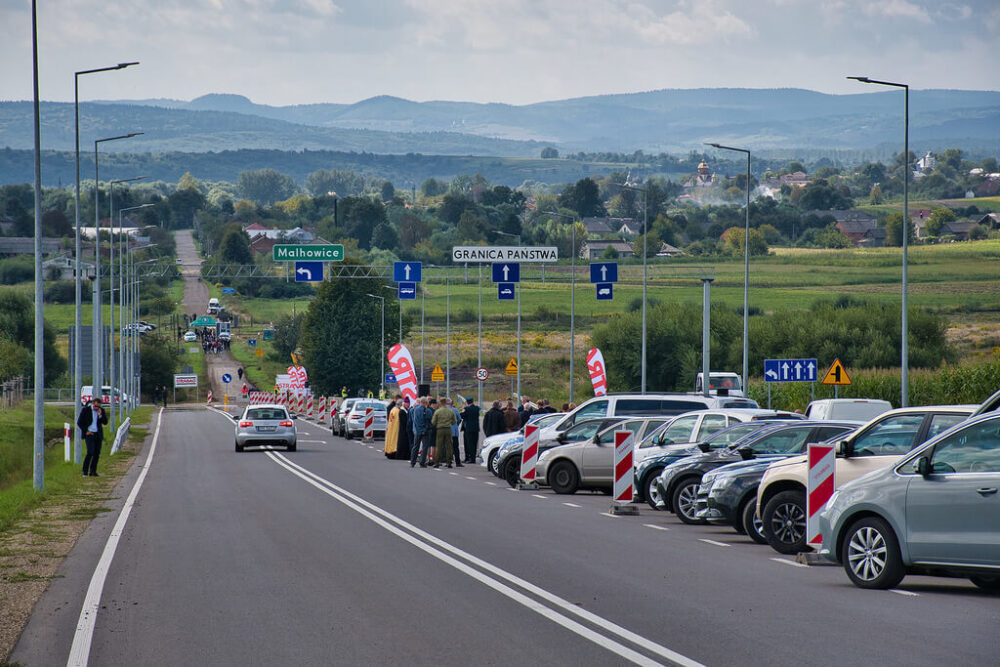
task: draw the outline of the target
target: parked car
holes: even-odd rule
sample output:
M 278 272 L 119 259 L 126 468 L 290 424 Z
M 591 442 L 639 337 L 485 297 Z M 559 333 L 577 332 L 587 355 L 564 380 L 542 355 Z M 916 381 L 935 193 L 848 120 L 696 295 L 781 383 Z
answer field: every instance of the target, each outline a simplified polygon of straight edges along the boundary
M 1000 414 L 990 412 L 964 422 L 932 439 L 894 465 L 842 485 L 832 496 L 820 516 L 820 529 L 824 540 L 819 554 L 841 563 L 849 579 L 858 587 L 873 589 L 895 588 L 907 573 L 968 577 L 977 587 L 1000 592 Z
M 592 440 L 596 436 L 607 429 L 618 428 L 625 420 L 619 417 L 608 417 L 589 420 L 578 423 L 564 433 L 555 441 L 545 441 L 539 440 L 538 453 L 538 462 L 536 466 L 536 481 L 541 484 L 545 483 L 538 478 L 540 465 L 544 453 L 552 449 Z M 498 453 L 496 459 L 497 475 L 505 479 L 513 488 L 519 481 L 521 456 L 523 449 L 523 438 L 520 442 L 506 444 Z
M 157 325 L 144 321 L 140 320 L 139 319 L 138 324 L 144 327 L 147 331 L 151 331 L 157 329 Z
M 703 453 L 685 458 L 665 467 L 657 481 L 657 489 L 667 508 L 676 514 L 681 521 L 688 524 L 699 524 L 704 522 L 697 517 L 697 497 L 703 474 L 728 463 L 759 456 L 800 453 L 804 451 L 807 443 L 824 440 L 855 429 L 856 423 L 811 422 L 789 422 L 772 424 L 739 440 L 728 447 L 712 450 L 706 445 L 702 446 Z
M 102 385 L 101 397 L 102 403 L 107 407 L 111 402 L 113 394 L 115 404 L 119 404 L 123 401 L 128 401 L 128 395 L 115 388 L 113 393 L 110 385 Z M 93 397 L 93 385 L 84 385 L 81 389 L 80 401 L 81 405 L 86 405 L 90 403 Z
M 519 431 L 500 433 L 484 439 L 483 445 L 480 454 L 483 460 L 483 465 L 495 475 L 499 475 L 496 457 L 501 447 L 509 443 L 523 443 L 525 429 L 523 425 Z M 526 423 L 536 425 L 541 428 L 556 422 L 563 417 L 565 413 L 544 413 L 531 415 Z
M 184 342 L 197 342 L 197 336 L 194 331 L 187 331 L 184 335 Z
M 664 509 L 664 504 L 656 488 L 656 480 L 666 466 L 680 459 L 701 452 L 696 443 L 692 442 L 665 446 L 661 453 L 642 459 L 634 468 L 634 480 L 637 500 L 645 500 L 652 509 Z M 772 422 L 762 421 L 752 421 L 734 425 L 712 434 L 703 440 L 712 449 L 727 447 L 738 440 Z
M 540 453 L 536 469 L 536 481 L 542 485 L 549 485 L 558 494 L 573 494 L 579 489 L 595 489 L 612 490 L 614 483 L 615 433 L 619 431 L 630 431 L 637 440 L 663 424 L 667 417 L 625 419 L 603 427 L 590 437 L 571 444 L 564 444 Z M 566 432 L 567 435 L 580 428 L 581 424 Z
M 294 422 L 295 416 L 289 414 L 283 406 L 272 404 L 247 406 L 235 425 L 235 452 L 242 452 L 246 446 L 257 446 L 270 445 L 285 446 L 288 451 L 296 451 L 297 445 L 297 435 Z
M 848 437 L 838 442 L 835 469 L 835 484 L 839 486 L 872 471 L 889 466 L 920 443 L 967 419 L 977 406 L 926 406 L 895 409 L 880 415 Z M 808 472 L 806 457 L 800 456 L 776 462 L 769 467 L 762 478 L 757 500 L 757 511 L 763 522 L 763 529 L 770 545 L 779 553 L 792 554 L 806 550 L 806 491 Z
M 576 423 L 586 419 L 616 416 L 640 417 L 649 416 L 672 416 L 696 410 L 728 408 L 759 408 L 758 404 L 751 399 L 738 397 L 720 396 L 707 396 L 678 393 L 650 394 L 611 393 L 589 399 L 567 414 L 555 424 L 545 427 L 540 434 L 540 440 L 551 440 L 556 438 L 559 432 L 565 431 Z
M 709 394 L 723 393 L 723 395 L 738 396 L 744 396 L 741 376 L 732 372 L 713 371 L 709 373 Z M 703 393 L 703 372 L 698 372 L 695 379 L 694 391 L 697 393 Z
M 333 435 L 336 435 L 347 438 L 346 422 L 346 418 L 354 404 L 361 399 L 355 398 L 346 398 L 341 401 L 336 410 L 331 414 L 331 431 Z
M 810 402 L 805 411 L 804 416 L 809 419 L 841 419 L 856 420 L 864 422 L 870 420 L 891 409 L 892 405 L 888 401 L 877 399 L 866 399 L 836 398 L 834 399 L 821 399 Z
M 387 420 L 386 403 L 369 399 L 359 399 L 352 404 L 344 419 L 344 438 L 351 439 L 354 435 L 363 436 L 366 413 L 367 408 L 372 408 L 373 424 L 373 435 L 378 436 L 384 436 L 386 430 Z

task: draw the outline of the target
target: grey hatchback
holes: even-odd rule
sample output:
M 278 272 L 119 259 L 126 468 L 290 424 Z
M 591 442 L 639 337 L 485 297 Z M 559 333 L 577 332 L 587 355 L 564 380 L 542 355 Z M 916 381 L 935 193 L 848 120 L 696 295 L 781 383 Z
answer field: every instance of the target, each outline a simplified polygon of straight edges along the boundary
M 295 451 L 297 446 L 297 436 L 294 421 L 295 417 L 289 415 L 283 406 L 266 404 L 246 407 L 241 416 L 236 420 L 235 431 L 235 451 L 242 452 L 246 446 L 255 446 L 272 445 L 285 446 L 288 451 Z
M 907 573 L 968 577 L 977 587 L 1000 592 L 1000 414 L 990 413 L 967 420 L 940 434 L 890 467 L 875 471 L 842 486 L 834 493 L 820 517 L 819 525 L 823 540 L 821 555 L 842 563 L 850 580 L 860 588 L 882 589 L 895 587 Z

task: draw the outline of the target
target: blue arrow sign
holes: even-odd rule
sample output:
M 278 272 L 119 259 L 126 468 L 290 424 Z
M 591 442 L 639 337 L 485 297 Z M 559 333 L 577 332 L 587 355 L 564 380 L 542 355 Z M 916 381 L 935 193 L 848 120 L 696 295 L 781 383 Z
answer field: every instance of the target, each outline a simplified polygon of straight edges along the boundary
M 415 300 L 416 296 L 416 283 L 412 282 L 400 282 L 398 285 L 397 295 L 399 300 Z
M 249 338 L 247 342 L 249 346 L 256 346 L 257 340 L 254 338 Z
M 226 373 L 222 375 L 222 381 L 227 384 L 231 382 L 232 378 L 231 374 Z
M 235 288 L 224 287 L 221 291 L 222 294 L 235 294 Z
M 618 282 L 618 264 L 615 262 L 597 262 L 590 264 L 590 282 L 595 283 L 613 283 Z
M 295 282 L 318 282 L 323 280 L 323 262 L 317 261 L 301 261 L 295 263 Z
M 764 365 L 765 382 L 815 382 L 817 378 L 817 365 L 815 357 L 810 359 L 766 359 Z
M 393 267 L 393 281 L 397 283 L 410 282 L 410 283 L 421 282 L 422 278 L 422 262 L 394 262 Z
M 595 285 L 596 291 L 596 300 L 613 300 L 613 283 L 598 283 Z
M 501 283 L 497 283 L 498 295 L 498 300 L 515 300 L 515 295 L 516 283 L 499 282 Z
M 393 374 L 385 374 L 384 378 L 385 384 L 396 384 L 396 376 Z
M 492 281 L 495 283 L 516 283 L 520 282 L 520 264 L 516 262 L 506 262 L 502 263 L 492 263 Z

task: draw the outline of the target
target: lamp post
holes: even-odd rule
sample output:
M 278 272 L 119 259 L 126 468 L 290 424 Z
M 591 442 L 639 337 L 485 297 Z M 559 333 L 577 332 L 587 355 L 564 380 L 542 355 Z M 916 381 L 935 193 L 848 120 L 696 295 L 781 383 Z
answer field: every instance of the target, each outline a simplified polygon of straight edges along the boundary
M 135 361 L 141 345 L 141 335 L 137 326 L 139 315 L 140 291 L 140 281 L 138 275 L 138 267 L 142 265 L 157 262 L 156 258 L 149 259 L 136 263 L 134 257 L 134 253 L 129 253 L 131 268 L 130 304 L 132 312 L 132 320 L 134 328 L 130 335 L 132 342 L 131 346 L 132 351 L 129 360 L 129 368 L 131 379 L 130 389 L 128 393 L 133 406 L 138 406 L 141 393 L 141 381 L 140 374 L 136 372 Z M 150 244 L 144 248 L 152 247 L 157 244 Z
M 749 264 L 749 229 L 751 180 L 751 155 L 749 150 L 745 149 L 726 146 L 716 143 L 708 143 L 707 145 L 723 150 L 745 153 L 747 161 L 746 182 L 746 209 L 745 213 L 744 260 L 743 330 L 742 371 L 741 383 L 744 395 L 749 396 L 747 384 L 748 376 L 748 286 Z M 707 386 L 709 382 L 709 375 L 704 375 L 703 384 Z
M 903 221 L 901 234 L 902 242 L 901 335 L 901 407 L 908 407 L 908 252 L 908 235 L 910 224 L 910 219 L 908 213 L 908 185 L 910 166 L 908 144 L 908 103 L 909 85 L 904 83 L 877 80 L 864 76 L 850 76 L 846 78 L 864 83 L 904 89 L 904 200 Z
M 571 224 L 571 324 L 569 386 L 569 402 L 574 404 L 574 369 L 575 347 L 575 266 L 576 248 L 575 237 L 576 221 L 574 216 L 553 211 L 549 211 L 547 214 L 561 217 L 569 219 Z
M 101 396 L 103 385 L 103 348 L 101 339 L 103 332 L 102 299 L 100 273 L 100 216 L 99 193 L 99 173 L 98 150 L 101 143 L 134 137 L 144 133 L 139 132 L 94 140 L 95 181 L 94 190 L 95 222 L 95 274 L 93 284 L 93 315 L 92 319 L 93 337 L 93 377 L 92 381 L 93 395 Z
M 378 383 L 380 387 L 383 385 L 385 376 L 384 372 L 385 356 L 384 344 L 385 330 L 385 307 L 384 309 L 385 297 L 368 293 L 367 296 L 381 301 L 381 333 L 380 344 L 381 378 Z
M 41 175 L 40 108 L 38 79 L 38 51 L 36 2 L 32 0 L 31 6 L 33 107 L 33 154 L 34 252 L 34 337 L 33 346 L 34 358 L 33 369 L 34 373 L 33 420 L 33 488 L 40 492 L 44 491 L 44 467 L 45 463 L 44 442 L 44 339 L 42 251 L 42 208 Z
M 642 252 L 643 270 L 641 322 L 641 385 L 640 390 L 642 394 L 646 394 L 647 360 L 647 251 L 648 229 L 648 198 L 646 189 L 624 184 L 618 187 L 643 193 L 643 248 Z
M 128 300 L 127 281 L 123 278 L 126 268 L 131 261 L 131 254 L 119 250 L 119 324 L 120 328 L 119 339 L 119 360 L 117 377 L 126 388 L 130 389 L 130 378 L 126 371 L 125 340 L 129 341 L 130 347 L 134 330 L 125 328 L 126 322 L 126 304 Z M 139 206 L 127 207 L 119 210 L 119 236 L 123 231 L 123 214 L 127 211 L 135 210 L 154 206 L 150 202 Z M 132 396 L 129 390 L 125 391 L 129 398 L 129 402 L 123 402 L 123 411 L 128 412 Z M 125 250 L 128 250 L 128 239 L 126 236 L 125 245 Z M 129 316 L 129 326 L 134 324 Z M 128 339 L 124 338 L 127 331 Z M 128 180 L 137 180 L 143 177 Z M 113 183 L 122 181 L 111 181 Z
M 75 155 L 75 319 L 73 348 L 74 352 L 74 395 L 78 397 L 82 382 L 82 364 L 81 359 L 82 339 L 81 332 L 82 323 L 81 246 L 80 189 L 80 134 L 78 90 L 79 86 L 79 77 L 83 75 L 123 69 L 130 66 L 140 64 L 137 62 L 127 62 L 112 66 L 74 72 Z M 74 462 L 80 465 L 82 456 L 79 429 L 74 429 Z

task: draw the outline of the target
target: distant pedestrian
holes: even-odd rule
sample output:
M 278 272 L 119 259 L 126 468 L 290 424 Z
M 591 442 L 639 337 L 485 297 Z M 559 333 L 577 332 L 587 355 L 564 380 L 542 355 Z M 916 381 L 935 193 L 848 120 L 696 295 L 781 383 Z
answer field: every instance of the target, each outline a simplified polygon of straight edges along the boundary
M 523 411 L 520 414 L 520 426 L 524 426 L 532 416 L 536 413 L 538 406 L 534 403 L 530 401 L 526 403 L 525 402 Z
M 108 424 L 108 417 L 103 410 L 101 397 L 94 397 L 88 405 L 83 407 L 78 417 L 77 425 L 83 433 L 86 449 L 86 455 L 84 459 L 82 472 L 83 476 L 98 476 L 97 469 L 98 461 L 100 456 L 103 438 L 103 425 Z
M 167 387 L 165 385 L 161 385 L 161 394 L 163 402 L 163 407 L 165 408 L 167 407 L 168 393 Z
M 413 434 L 409 419 L 409 413 L 411 406 L 409 398 L 402 398 L 402 405 L 398 413 L 399 425 L 399 438 L 397 446 L 397 459 L 408 460 L 412 451 Z
M 519 430 L 521 425 L 520 417 L 516 409 L 515 409 L 512 401 L 508 400 L 503 416 L 507 433 Z
M 446 399 L 447 405 L 455 417 L 455 422 L 451 428 L 452 439 L 451 450 L 455 460 L 456 467 L 464 467 L 461 458 L 459 443 L 459 436 L 461 428 L 461 414 L 454 404 L 453 399 Z M 450 464 L 450 456 L 448 461 Z
M 399 416 L 402 408 L 402 401 L 400 400 L 390 409 L 387 420 L 387 425 L 384 442 L 384 453 L 387 458 L 396 458 L 398 449 L 402 442 L 406 442 L 405 437 L 401 437 L 402 433 L 400 420 Z
M 480 408 L 476 406 L 472 397 L 469 397 L 466 401 L 466 405 L 461 413 L 464 444 L 464 462 L 472 464 L 476 462 L 477 450 L 480 429 L 479 420 Z
M 426 467 L 426 455 L 424 449 L 424 438 L 427 428 L 427 398 L 422 396 L 411 410 L 410 415 L 410 423 L 413 436 L 410 452 L 410 465 L 412 469 L 418 462 L 418 456 L 421 457 L 419 463 L 421 467 Z
M 442 461 L 446 462 L 446 467 L 451 468 L 452 446 L 452 427 L 457 421 L 456 413 L 442 400 L 440 405 L 434 413 L 431 422 L 435 429 L 436 437 L 435 445 L 436 449 L 435 468 L 440 468 Z
M 238 376 L 238 379 L 242 379 L 244 374 L 244 371 L 242 367 L 240 367 L 237 372 Z
M 482 427 L 484 436 L 487 437 L 506 432 L 506 425 L 504 421 L 504 415 L 502 410 L 500 401 L 494 401 L 491 407 L 484 415 Z

